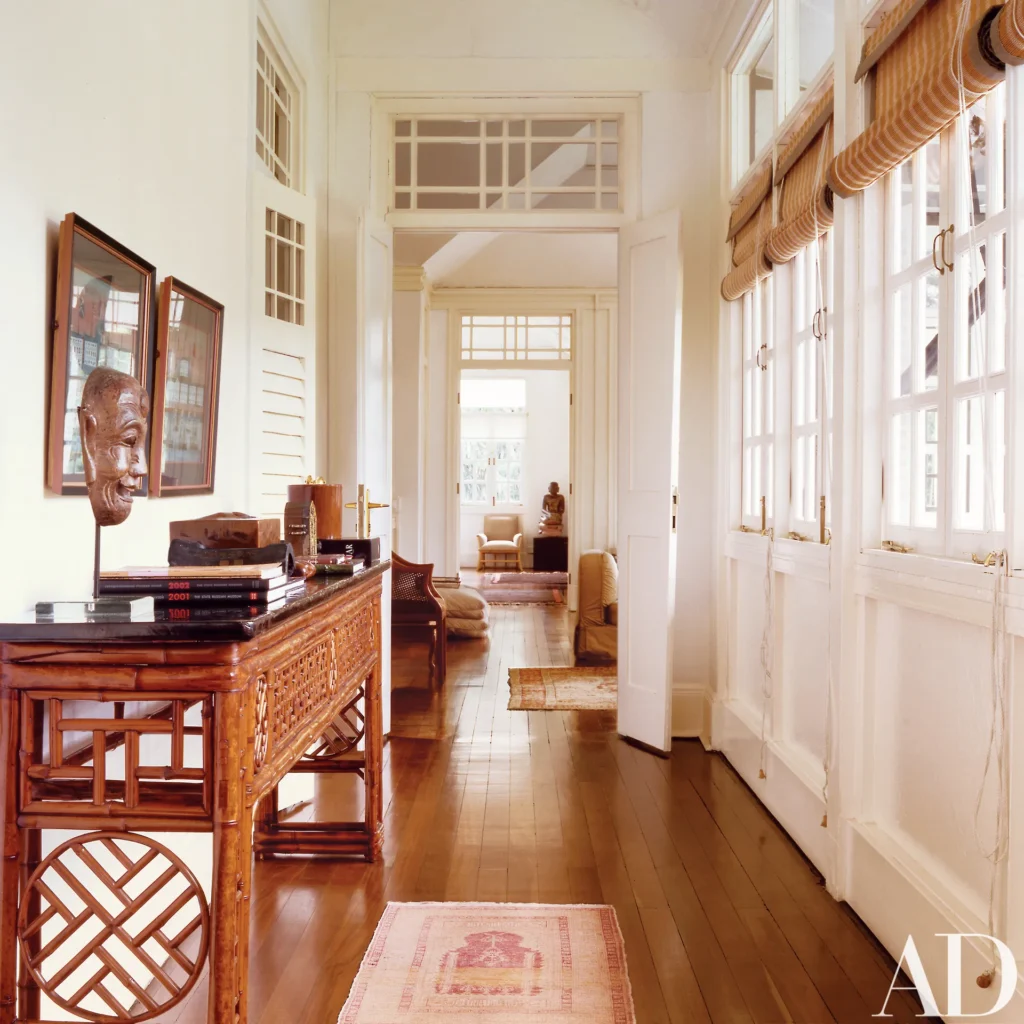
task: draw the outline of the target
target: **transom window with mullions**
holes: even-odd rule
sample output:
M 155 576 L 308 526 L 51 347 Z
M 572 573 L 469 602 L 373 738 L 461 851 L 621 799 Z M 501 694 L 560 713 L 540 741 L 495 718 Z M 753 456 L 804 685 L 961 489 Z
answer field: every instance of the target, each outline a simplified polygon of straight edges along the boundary
M 615 116 L 591 118 L 555 117 L 490 117 L 470 118 L 419 116 L 393 119 L 392 208 L 398 211 L 618 211 L 622 209 L 619 170 L 620 119 Z
M 1007 398 L 1009 387 L 1006 322 L 1008 209 L 1006 86 L 1001 84 L 890 174 L 887 193 L 886 302 L 888 328 L 885 389 L 887 439 L 884 480 L 885 538 L 928 553 L 967 557 L 1001 547 L 1006 522 Z
M 572 353 L 572 315 L 515 315 L 497 316 L 463 315 L 461 349 L 462 360 L 503 360 L 507 361 L 526 360 L 570 360 Z

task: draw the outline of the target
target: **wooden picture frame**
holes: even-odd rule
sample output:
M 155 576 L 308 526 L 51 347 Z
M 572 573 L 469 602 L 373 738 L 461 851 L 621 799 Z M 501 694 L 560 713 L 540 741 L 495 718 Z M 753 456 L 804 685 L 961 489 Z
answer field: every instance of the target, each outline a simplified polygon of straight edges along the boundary
M 153 409 L 153 425 L 150 436 L 150 491 L 155 496 L 190 495 L 213 493 L 214 486 L 224 306 L 170 275 L 162 282 L 160 290 Z
M 47 486 L 60 495 L 84 495 L 86 491 L 77 409 L 86 376 L 97 366 L 108 366 L 133 375 L 150 393 L 152 383 L 155 267 L 74 213 L 68 213 L 61 224 L 59 238 L 47 452 Z M 138 494 L 144 496 L 149 492 L 145 477 Z

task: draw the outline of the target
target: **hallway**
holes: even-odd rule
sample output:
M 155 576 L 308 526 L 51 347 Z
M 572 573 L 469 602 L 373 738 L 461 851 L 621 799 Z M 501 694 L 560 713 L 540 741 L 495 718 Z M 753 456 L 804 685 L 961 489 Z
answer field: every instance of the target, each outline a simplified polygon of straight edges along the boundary
M 612 717 L 599 713 L 506 712 L 508 667 L 570 663 L 564 608 L 494 607 L 490 645 L 453 641 L 449 648 L 449 680 L 440 698 L 411 689 L 397 691 L 385 776 L 387 807 L 384 864 L 292 860 L 255 864 L 249 1007 L 252 1021 L 262 1024 L 334 1024 L 386 901 L 437 900 L 608 903 L 615 905 L 625 940 L 638 1023 L 865 1022 L 881 1009 L 894 964 L 847 908 L 828 897 L 809 865 L 725 762 L 692 741 L 676 742 L 671 760 L 662 761 L 616 739 Z M 174 1020 L 179 1024 L 202 1021 L 206 1003 L 205 978 Z M 897 992 L 887 1006 L 895 1021 L 911 1021 L 919 1009 Z

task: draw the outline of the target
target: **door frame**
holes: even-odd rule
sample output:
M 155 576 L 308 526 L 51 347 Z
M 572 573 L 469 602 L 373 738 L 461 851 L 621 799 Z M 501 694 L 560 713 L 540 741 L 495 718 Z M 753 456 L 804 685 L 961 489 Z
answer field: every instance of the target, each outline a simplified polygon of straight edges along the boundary
M 569 373 L 570 389 L 569 425 L 570 477 L 568 482 L 569 574 L 568 602 L 570 611 L 576 610 L 577 583 L 575 569 L 579 558 L 580 514 L 574 485 L 577 475 L 577 442 L 579 435 L 580 402 L 578 344 L 581 319 L 584 313 L 606 308 L 617 301 L 617 289 L 442 289 L 432 293 L 431 309 L 447 312 L 447 450 L 445 462 L 445 488 L 448 495 L 457 497 L 449 504 L 446 519 L 446 561 L 453 572 L 459 569 L 459 537 L 461 509 L 457 494 L 460 476 L 461 411 L 458 398 L 462 370 L 558 370 Z M 513 361 L 463 362 L 461 358 L 461 315 L 549 315 L 572 314 L 572 357 L 568 360 L 539 360 L 523 363 Z

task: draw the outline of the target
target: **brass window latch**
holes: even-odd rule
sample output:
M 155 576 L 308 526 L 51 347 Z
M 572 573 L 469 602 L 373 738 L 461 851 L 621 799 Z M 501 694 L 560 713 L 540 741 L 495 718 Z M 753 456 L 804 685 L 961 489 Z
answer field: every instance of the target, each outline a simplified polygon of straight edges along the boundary
M 906 553 L 912 553 L 913 548 L 900 544 L 897 542 L 889 540 L 884 540 L 882 543 L 882 550 L 888 552 L 905 554 Z
M 983 558 L 973 553 L 971 557 L 972 563 L 986 567 L 995 567 L 993 566 L 1003 567 L 1005 563 L 1005 553 L 1001 551 L 995 551 L 991 551 Z

